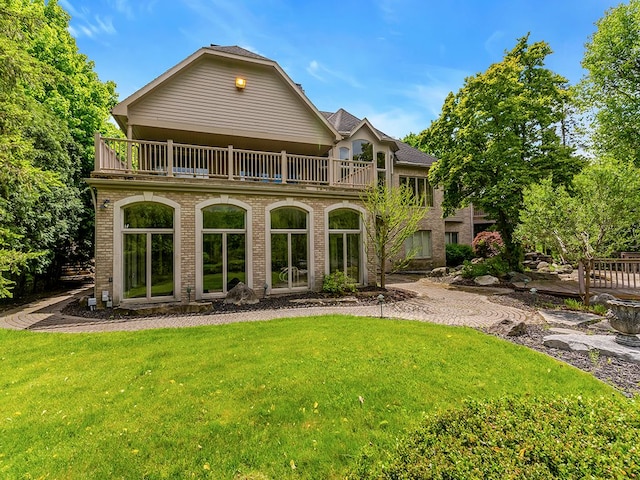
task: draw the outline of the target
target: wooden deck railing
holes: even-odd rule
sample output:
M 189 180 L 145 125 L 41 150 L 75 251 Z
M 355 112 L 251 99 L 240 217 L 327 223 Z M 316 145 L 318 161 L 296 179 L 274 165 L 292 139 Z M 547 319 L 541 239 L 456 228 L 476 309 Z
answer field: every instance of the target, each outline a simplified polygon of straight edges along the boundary
M 237 149 L 232 146 L 224 147 L 211 147 L 175 143 L 170 140 L 162 142 L 108 138 L 96 134 L 95 143 L 96 155 L 94 172 L 136 174 L 186 178 L 216 178 L 234 181 L 249 181 L 270 182 L 286 184 L 337 185 L 350 188 L 363 188 L 375 182 L 375 165 L 370 162 L 361 162 L 292 154 L 285 152 L 268 152 Z
M 589 295 L 591 288 L 624 290 L 636 290 L 640 289 L 640 258 L 606 258 L 604 259 L 593 259 L 586 263 L 580 263 L 578 276 L 580 295 Z

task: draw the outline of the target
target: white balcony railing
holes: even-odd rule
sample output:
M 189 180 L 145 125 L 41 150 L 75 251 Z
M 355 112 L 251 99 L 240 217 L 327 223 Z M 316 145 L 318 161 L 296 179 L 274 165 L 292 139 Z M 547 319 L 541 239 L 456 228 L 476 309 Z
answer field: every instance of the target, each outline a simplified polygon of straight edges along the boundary
M 96 134 L 95 144 L 96 154 L 94 171 L 104 173 L 121 173 L 186 178 L 213 179 L 225 179 L 233 181 L 254 181 L 290 184 L 328 185 L 352 188 L 363 188 L 374 183 L 376 176 L 375 165 L 371 162 L 364 162 L 290 154 L 285 151 L 277 152 L 270 152 L 236 149 L 231 146 L 225 148 L 191 145 L 174 143 L 170 140 L 163 142 L 106 138 Z

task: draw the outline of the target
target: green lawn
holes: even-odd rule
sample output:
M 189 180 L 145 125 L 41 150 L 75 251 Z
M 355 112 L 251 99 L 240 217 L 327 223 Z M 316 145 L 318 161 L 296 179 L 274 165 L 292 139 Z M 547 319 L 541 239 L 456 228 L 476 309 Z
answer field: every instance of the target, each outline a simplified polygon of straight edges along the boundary
M 207 327 L 104 334 L 50 334 L 0 330 L 0 478 L 94 479 L 119 478 L 191 478 L 312 479 L 341 478 L 364 446 L 389 447 L 426 412 L 461 404 L 462 398 L 496 398 L 506 394 L 527 395 L 580 394 L 587 397 L 618 395 L 610 388 L 582 372 L 538 353 L 471 330 L 414 322 L 335 316 L 325 316 Z

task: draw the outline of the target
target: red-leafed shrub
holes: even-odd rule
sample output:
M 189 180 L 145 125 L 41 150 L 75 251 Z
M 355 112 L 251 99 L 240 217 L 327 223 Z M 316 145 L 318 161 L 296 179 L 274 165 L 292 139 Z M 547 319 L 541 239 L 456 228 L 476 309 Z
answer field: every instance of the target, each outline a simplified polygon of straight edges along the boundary
M 494 231 L 484 231 L 477 234 L 472 243 L 473 248 L 477 257 L 488 258 L 493 257 L 501 253 L 504 247 L 504 243 L 499 233 Z

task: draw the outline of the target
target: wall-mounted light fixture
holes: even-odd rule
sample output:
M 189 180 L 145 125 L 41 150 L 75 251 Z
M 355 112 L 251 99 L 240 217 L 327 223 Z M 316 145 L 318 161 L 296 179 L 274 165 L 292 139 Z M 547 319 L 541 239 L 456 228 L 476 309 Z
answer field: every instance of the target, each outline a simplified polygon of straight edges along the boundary
M 235 85 L 238 90 L 243 90 L 246 86 L 246 79 L 245 79 L 241 77 L 236 77 L 235 81 Z
M 105 199 L 102 204 L 101 207 L 102 209 L 106 209 L 110 203 L 110 199 Z

